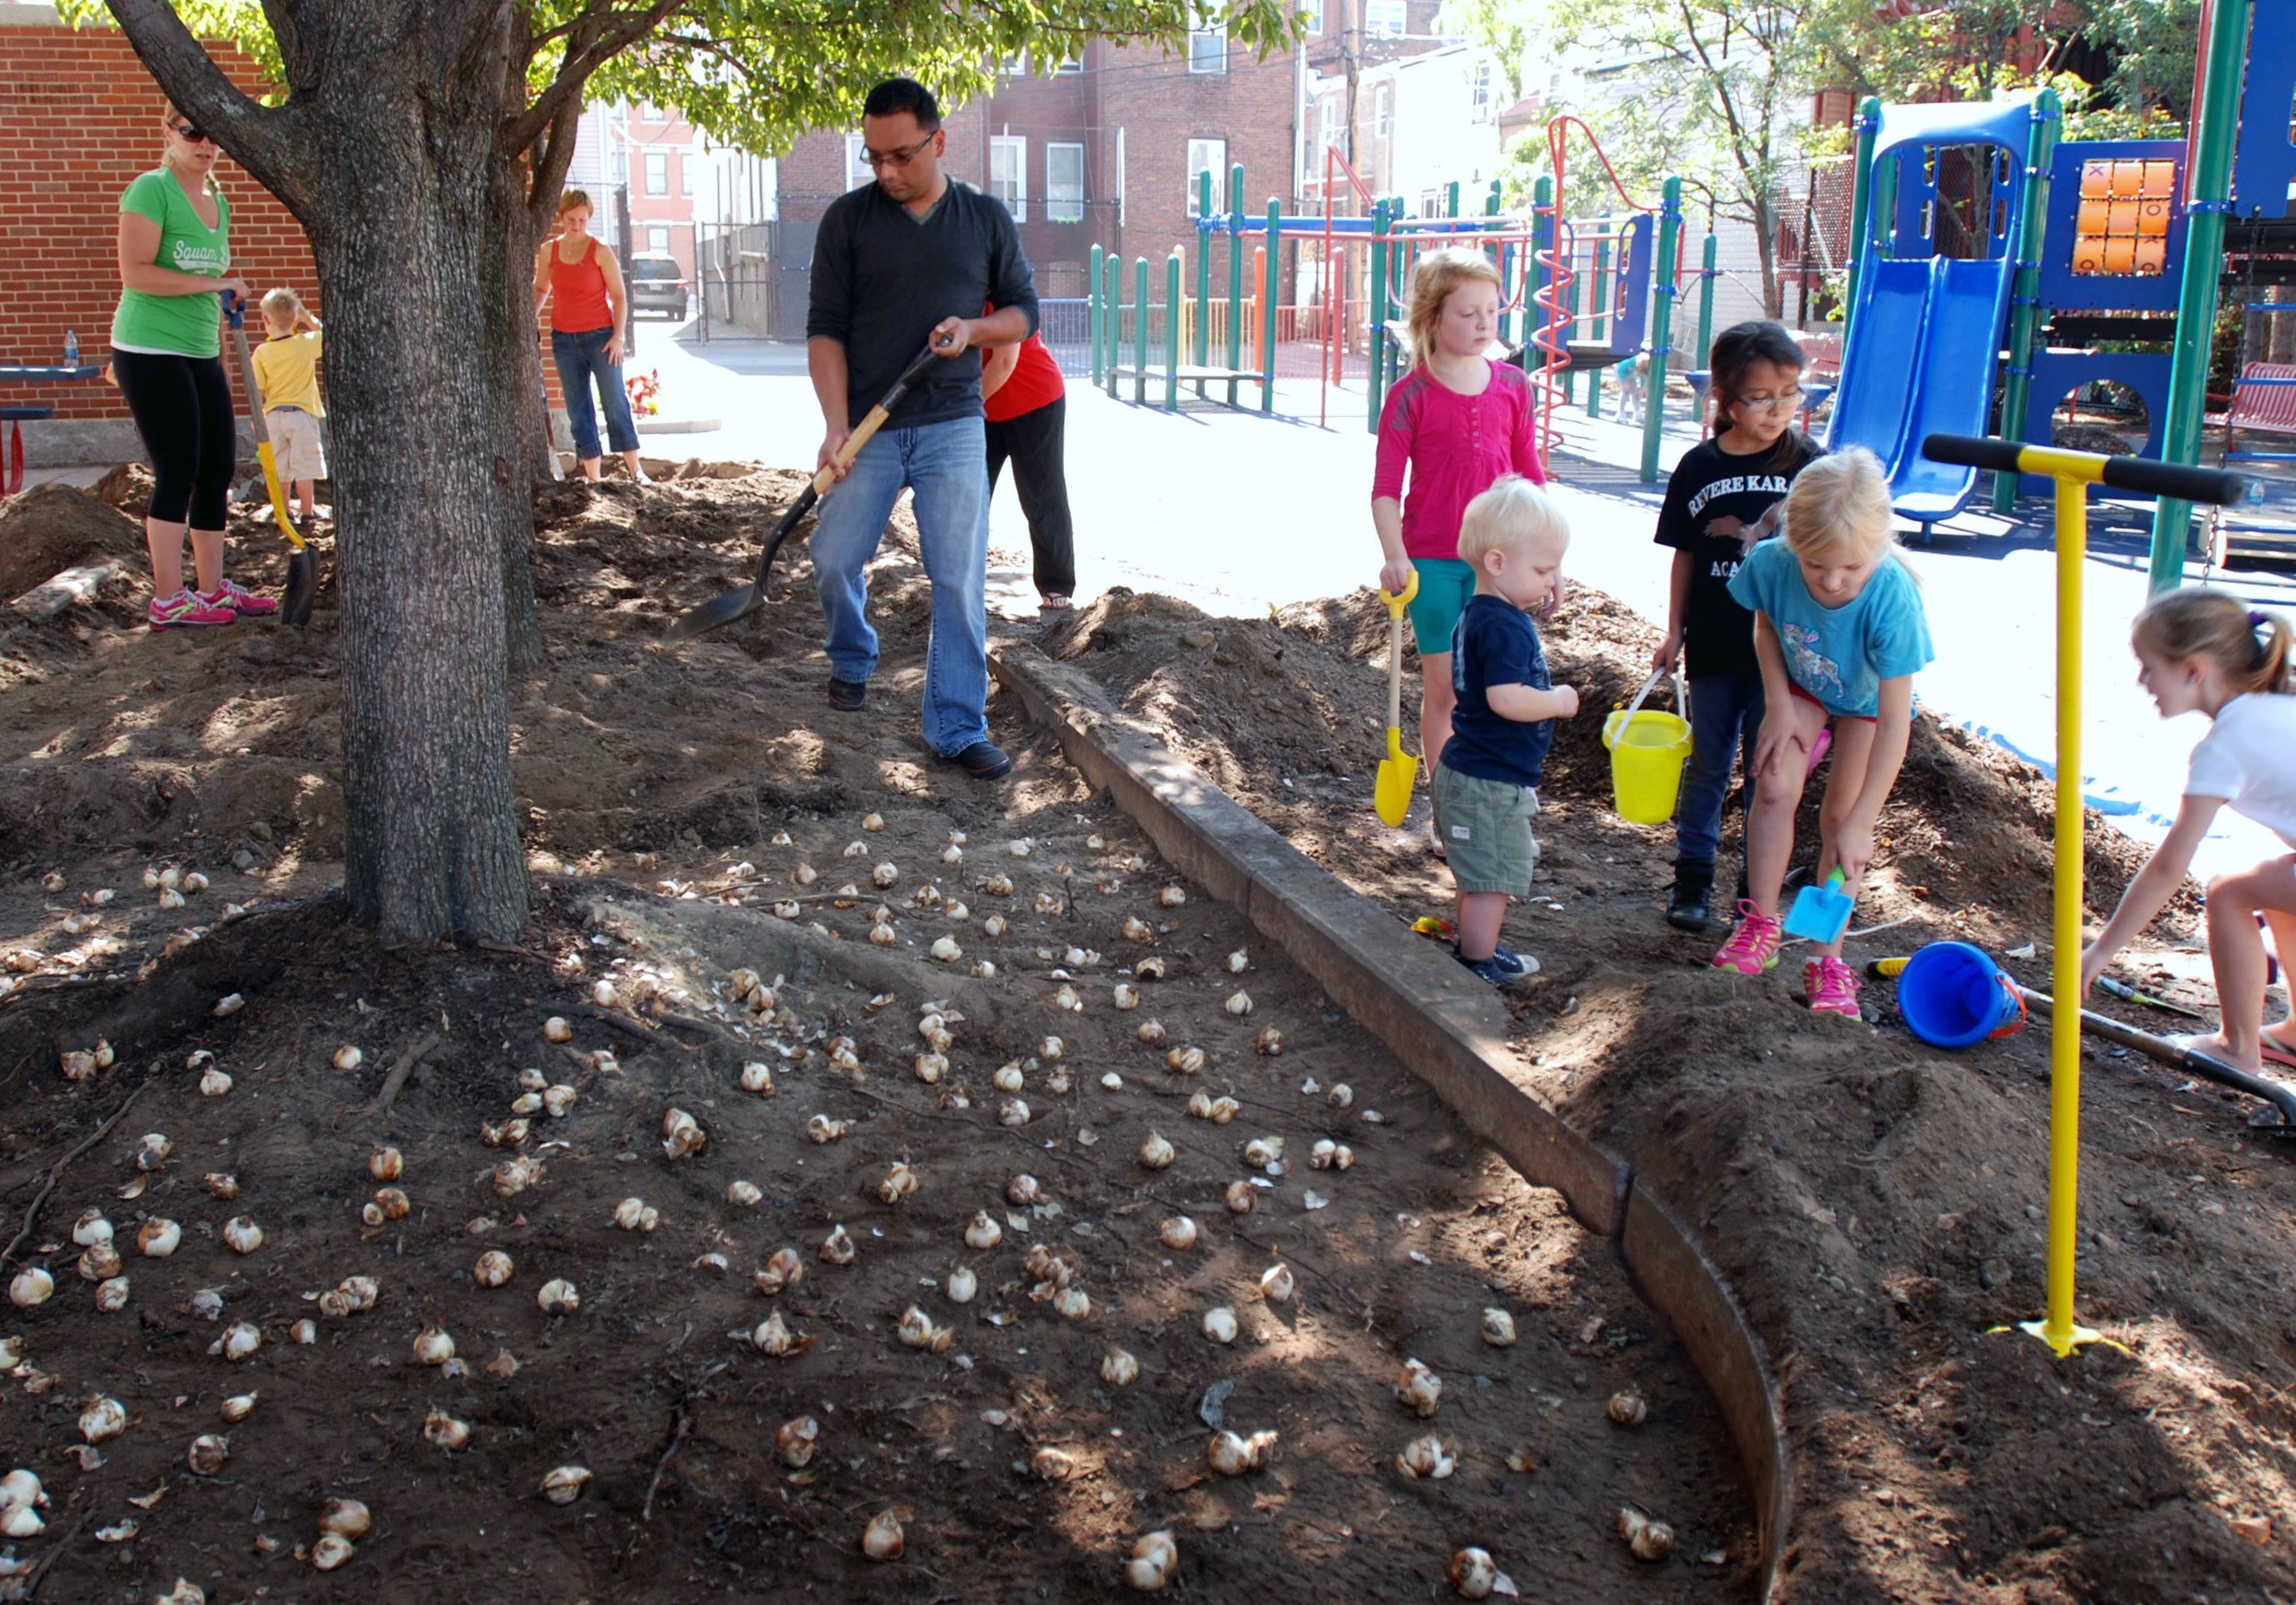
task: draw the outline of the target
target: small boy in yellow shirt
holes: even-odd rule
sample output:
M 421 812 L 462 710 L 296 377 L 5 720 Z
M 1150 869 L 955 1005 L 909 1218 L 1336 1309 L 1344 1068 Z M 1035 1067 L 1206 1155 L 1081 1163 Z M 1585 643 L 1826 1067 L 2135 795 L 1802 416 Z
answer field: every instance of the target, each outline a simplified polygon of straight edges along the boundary
M 315 515 L 315 480 L 326 475 L 319 427 L 324 415 L 316 368 L 322 353 L 322 325 L 291 289 L 281 287 L 266 293 L 260 303 L 269 336 L 251 355 L 279 477 L 291 487 L 300 518 L 307 522 Z

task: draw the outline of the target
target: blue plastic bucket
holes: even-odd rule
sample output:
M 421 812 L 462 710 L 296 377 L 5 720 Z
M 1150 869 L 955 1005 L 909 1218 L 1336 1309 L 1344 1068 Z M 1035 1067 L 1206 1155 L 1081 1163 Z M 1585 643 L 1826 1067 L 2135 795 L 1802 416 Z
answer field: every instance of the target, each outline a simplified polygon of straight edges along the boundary
M 2025 1008 L 2010 979 L 1984 950 L 1956 940 L 1930 944 L 1913 955 L 1898 979 L 1897 1003 L 1907 1027 L 1920 1039 L 1941 1049 L 1957 1049 L 2017 1032 L 2025 1024 Z

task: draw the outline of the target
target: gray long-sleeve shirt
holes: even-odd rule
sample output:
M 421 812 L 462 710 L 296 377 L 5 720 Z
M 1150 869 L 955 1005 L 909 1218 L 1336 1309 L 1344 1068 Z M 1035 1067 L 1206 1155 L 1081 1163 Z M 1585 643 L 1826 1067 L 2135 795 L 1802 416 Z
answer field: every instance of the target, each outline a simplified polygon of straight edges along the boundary
M 807 336 L 835 340 L 846 348 L 849 371 L 849 424 L 857 424 L 921 351 L 934 326 L 948 316 L 980 318 L 983 309 L 1024 308 L 1032 333 L 1037 323 L 1037 297 L 1011 214 L 999 201 L 952 179 L 934 209 L 919 219 L 873 182 L 832 201 L 818 228 L 811 272 Z M 981 415 L 980 358 L 971 353 L 931 365 L 890 416 L 887 428 L 906 428 Z

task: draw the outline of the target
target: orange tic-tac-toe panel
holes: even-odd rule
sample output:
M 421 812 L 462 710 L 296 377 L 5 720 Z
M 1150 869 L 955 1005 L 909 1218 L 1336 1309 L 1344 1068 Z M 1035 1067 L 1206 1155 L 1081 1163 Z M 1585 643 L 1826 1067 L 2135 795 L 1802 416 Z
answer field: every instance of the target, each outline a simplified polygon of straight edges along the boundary
M 2166 161 L 2103 160 L 2083 163 L 2072 266 L 2075 274 L 2103 275 L 2157 274 L 2165 270 L 2167 236 L 2174 209 L 2174 163 Z

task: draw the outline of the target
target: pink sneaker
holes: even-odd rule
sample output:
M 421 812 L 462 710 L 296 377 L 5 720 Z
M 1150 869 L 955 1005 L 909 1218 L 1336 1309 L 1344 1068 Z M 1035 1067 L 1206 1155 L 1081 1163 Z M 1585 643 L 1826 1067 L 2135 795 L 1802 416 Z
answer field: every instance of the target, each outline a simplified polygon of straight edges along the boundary
M 1783 934 L 1778 921 L 1762 913 L 1750 899 L 1739 900 L 1740 919 L 1729 939 L 1711 961 L 1712 968 L 1734 970 L 1749 976 L 1759 976 L 1775 965 Z
M 185 587 L 169 598 L 154 597 L 147 609 L 147 623 L 153 631 L 179 627 L 229 625 L 236 620 L 237 614 L 227 607 L 212 605 Z
M 266 616 L 276 612 L 279 604 L 276 600 L 258 595 L 226 578 L 213 593 L 201 594 L 198 600 L 208 608 L 227 610 L 237 616 Z
M 1858 1003 L 1859 984 L 1850 968 L 1840 958 L 1822 954 L 1805 964 L 1805 991 L 1811 1011 L 1834 1014 L 1851 1020 L 1862 1019 Z

